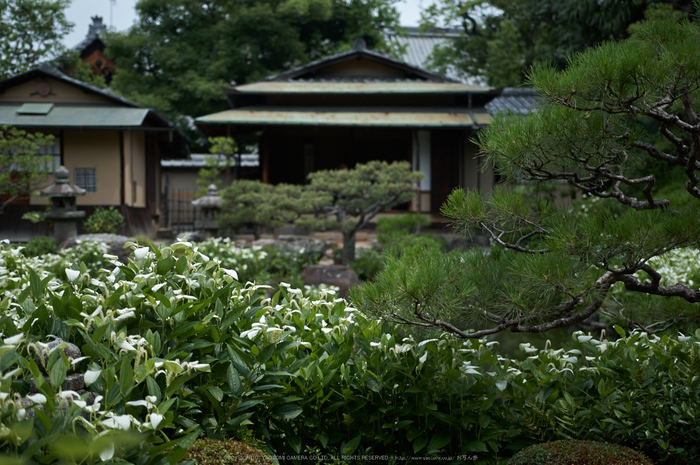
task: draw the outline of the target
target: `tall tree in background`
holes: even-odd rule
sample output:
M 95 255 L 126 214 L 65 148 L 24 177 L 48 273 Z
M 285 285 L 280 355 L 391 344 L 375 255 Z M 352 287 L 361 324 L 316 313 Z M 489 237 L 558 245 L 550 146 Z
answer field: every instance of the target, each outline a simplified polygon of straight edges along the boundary
M 620 40 L 629 37 L 629 26 L 643 19 L 648 8 L 661 9 L 667 14 L 678 12 L 687 15 L 693 11 L 692 0 L 639 0 L 631 1 L 609 0 L 436 0 L 424 11 L 422 24 L 423 28 L 436 27 L 454 27 L 462 29 L 462 35 L 453 42 L 437 48 L 432 56 L 432 67 L 443 72 L 450 68 L 456 69 L 468 76 L 481 77 L 487 84 L 497 87 L 516 86 L 522 84 L 531 66 L 546 63 L 554 63 L 558 69 L 562 69 L 570 56 L 608 40 Z
M 64 9 L 70 4 L 70 0 L 0 0 L 0 79 L 4 79 L 32 68 L 42 61 L 53 58 L 64 49 L 60 41 L 71 29 L 74 25 L 66 20 Z
M 54 140 L 54 136 L 40 133 L 31 133 L 9 126 L 0 126 L 0 215 L 6 206 L 27 195 L 46 181 L 45 175 L 49 173 L 53 160 L 52 156 L 38 154 L 42 146 L 51 145 Z
M 137 3 L 138 20 L 129 32 L 106 35 L 107 54 L 115 59 L 119 69 L 112 82 L 112 89 L 142 105 L 156 109 L 176 121 L 183 115 L 198 116 L 227 108 L 221 89 L 234 83 L 243 84 L 295 67 L 317 58 L 349 48 L 356 37 L 365 39 L 370 47 L 386 50 L 382 30 L 397 24 L 398 16 L 391 0 L 142 0 Z

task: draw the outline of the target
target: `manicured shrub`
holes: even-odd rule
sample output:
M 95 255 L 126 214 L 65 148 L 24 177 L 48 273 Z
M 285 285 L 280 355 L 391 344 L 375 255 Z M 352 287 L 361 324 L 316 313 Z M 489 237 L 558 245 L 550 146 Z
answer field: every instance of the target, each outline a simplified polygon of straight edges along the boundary
M 392 249 L 399 253 L 404 249 L 412 247 L 443 249 L 445 245 L 445 240 L 439 237 L 429 234 L 418 234 L 420 228 L 429 226 L 430 222 L 426 215 L 418 214 L 405 214 L 391 217 L 384 217 L 377 220 L 377 230 L 379 234 L 377 238 L 385 249 Z
M 43 236 L 31 238 L 23 247 L 22 254 L 28 257 L 34 257 L 46 254 L 56 253 L 60 244 L 54 238 Z
M 192 460 L 198 465 L 247 465 L 251 464 L 270 465 L 274 463 L 264 453 L 244 443 L 234 440 L 223 441 L 203 438 L 195 441 L 193 445 L 189 447 L 185 456 L 185 460 Z
M 381 254 L 372 248 L 362 248 L 357 250 L 356 256 L 356 260 L 349 265 L 357 274 L 360 279 L 365 280 L 370 280 L 380 271 L 384 263 L 384 260 Z
M 89 233 L 105 233 L 116 234 L 123 225 L 125 221 L 123 215 L 114 207 L 105 208 L 97 207 L 94 211 L 83 223 L 84 229 Z
M 507 464 L 511 465 L 654 465 L 651 461 L 642 454 L 623 446 L 591 441 L 569 440 L 562 440 L 541 444 L 533 445 L 524 449 L 516 454 Z

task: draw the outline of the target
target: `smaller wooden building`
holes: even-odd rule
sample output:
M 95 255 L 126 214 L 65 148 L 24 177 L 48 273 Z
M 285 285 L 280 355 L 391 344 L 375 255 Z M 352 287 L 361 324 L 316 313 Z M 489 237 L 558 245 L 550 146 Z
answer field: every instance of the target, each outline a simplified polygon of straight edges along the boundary
M 12 125 L 25 130 L 55 135 L 54 144 L 41 150 L 42 154 L 53 155 L 55 166 L 64 165 L 71 173 L 70 181 L 87 191 L 85 195 L 78 198 L 77 206 L 90 212 L 96 206 L 114 206 L 120 209 L 127 219 L 126 233 L 154 235 L 161 214 L 160 195 L 160 158 L 184 158 L 187 153 L 185 136 L 155 112 L 120 97 L 67 76 L 48 64 L 43 64 L 36 68 L 0 82 L 0 125 Z M 31 229 L 31 223 L 20 219 L 23 212 L 33 209 L 43 209 L 48 201 L 34 192 L 18 204 L 9 206 L 3 214 L 0 224 L 0 237 L 23 241 L 35 234 L 46 234 L 42 229 Z M 47 176 L 46 185 L 53 181 L 52 176 Z
M 414 169 L 426 175 L 420 186 L 421 194 L 411 206 L 411 210 L 437 213 L 449 193 L 456 187 L 491 189 L 494 182 L 493 171 L 480 172 L 477 148 L 470 140 L 479 129 L 491 119 L 483 106 L 498 94 L 495 89 L 464 84 L 443 76 L 368 50 L 359 40 L 351 51 L 332 56 L 254 83 L 234 87 L 225 91 L 231 106 L 230 110 L 197 118 L 195 123 L 206 135 L 225 135 L 236 137 L 257 132 L 261 133 L 259 145 L 262 181 L 272 183 L 304 183 L 309 172 L 321 169 L 352 168 L 355 164 L 375 160 L 403 160 L 411 162 Z
M 88 63 L 92 68 L 92 75 L 103 75 L 106 83 L 109 84 L 113 75 L 116 70 L 116 63 L 104 55 L 105 45 L 101 38 L 107 28 L 103 22 L 103 18 L 99 16 L 93 16 L 92 22 L 89 26 L 87 35 L 81 42 L 71 49 L 79 54 L 80 58 L 83 63 Z

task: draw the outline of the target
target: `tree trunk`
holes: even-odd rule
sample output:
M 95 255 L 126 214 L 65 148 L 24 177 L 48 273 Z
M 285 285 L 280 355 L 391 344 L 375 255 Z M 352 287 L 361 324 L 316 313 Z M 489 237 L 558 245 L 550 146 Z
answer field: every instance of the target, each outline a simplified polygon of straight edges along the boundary
M 345 231 L 342 233 L 343 237 L 342 264 L 342 265 L 347 266 L 355 260 L 356 231 Z

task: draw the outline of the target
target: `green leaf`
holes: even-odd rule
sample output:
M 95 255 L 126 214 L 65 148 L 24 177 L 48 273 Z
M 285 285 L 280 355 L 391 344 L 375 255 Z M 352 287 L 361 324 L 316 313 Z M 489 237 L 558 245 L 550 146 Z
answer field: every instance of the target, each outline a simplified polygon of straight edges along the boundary
M 261 363 L 265 363 L 270 359 L 271 355 L 275 352 L 275 348 L 274 344 L 270 344 L 266 346 L 260 351 L 260 352 L 258 356 L 258 361 Z
M 481 441 L 475 440 L 473 441 L 469 441 L 463 444 L 463 449 L 470 452 L 488 452 L 488 449 L 485 443 Z
M 420 435 L 413 443 L 413 452 L 416 453 L 423 449 L 426 445 L 428 441 L 428 439 L 427 435 Z
M 352 439 L 345 444 L 342 449 L 343 451 L 343 455 L 352 455 L 358 447 L 360 445 L 361 439 L 361 435 L 357 435 Z
M 241 395 L 242 387 L 239 374 L 234 367 L 232 362 L 228 367 L 227 372 L 227 380 L 229 387 L 230 391 L 233 395 L 237 397 Z
M 231 361 L 237 370 L 241 373 L 246 377 L 250 376 L 250 372 L 248 368 L 239 356 L 230 345 L 227 345 L 227 350 L 229 354 Z
M 174 465 L 180 463 L 187 453 L 187 449 L 181 446 L 175 446 L 167 456 L 168 462 L 170 465 Z
M 130 392 L 134 385 L 134 378 L 133 369 L 131 365 L 131 357 L 123 357 L 120 369 L 119 377 L 121 381 L 121 391 L 124 395 Z
M 298 436 L 293 435 L 286 438 L 292 448 L 297 454 L 300 453 L 301 449 L 301 438 Z
M 446 445 L 450 443 L 452 436 L 449 431 L 444 431 L 440 430 L 435 433 L 431 439 L 428 445 L 427 451 L 429 454 L 438 452 Z
M 223 399 L 224 393 L 219 387 L 211 385 L 210 385 L 205 389 L 220 403 Z
M 273 409 L 273 413 L 281 418 L 286 419 L 291 419 L 295 418 L 300 415 L 303 411 L 302 407 L 295 403 L 288 403 L 280 405 Z
M 381 390 L 381 386 L 377 379 L 372 375 L 370 375 L 372 374 L 368 375 L 365 381 L 366 386 L 371 390 L 375 392 L 380 392 Z
M 615 330 L 620 337 L 624 338 L 626 337 L 626 333 L 624 329 L 618 325 L 613 325 L 614 330 Z
M 67 361 L 62 353 L 61 356 L 57 357 L 52 366 L 49 372 L 49 380 L 52 386 L 57 389 L 62 385 L 66 377 L 67 371 Z
M 430 411 L 431 415 L 437 418 L 444 423 L 445 423 L 456 426 L 460 424 L 459 420 L 451 415 L 442 412 L 436 411 Z
M 173 269 L 177 262 L 173 256 L 169 256 L 165 258 L 158 261 L 156 266 L 158 274 L 162 275 L 166 274 Z
M 181 256 L 177 261 L 175 265 L 175 270 L 177 274 L 183 274 L 187 269 L 188 265 L 188 261 L 186 256 Z
M 39 277 L 34 270 L 30 269 L 28 271 L 30 284 L 31 294 L 35 302 L 38 302 L 44 296 L 44 292 L 43 287 L 41 281 Z

